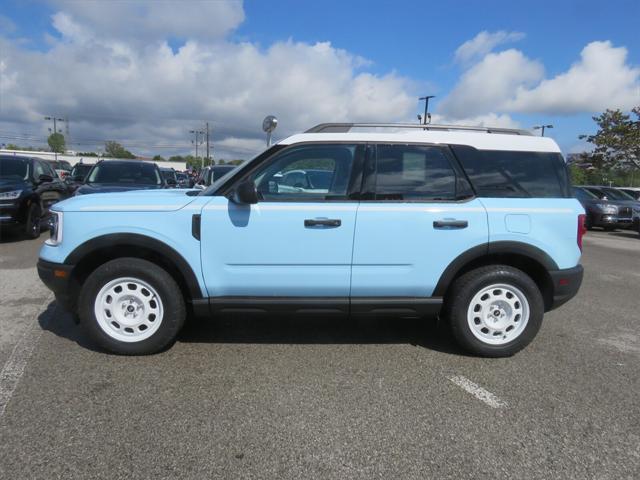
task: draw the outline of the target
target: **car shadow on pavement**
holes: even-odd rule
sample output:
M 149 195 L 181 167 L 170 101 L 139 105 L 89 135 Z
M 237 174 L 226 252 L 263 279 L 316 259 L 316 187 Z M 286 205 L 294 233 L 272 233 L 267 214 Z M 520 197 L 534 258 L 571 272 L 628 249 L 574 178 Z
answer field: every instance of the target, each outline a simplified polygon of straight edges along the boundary
M 62 338 L 72 341 L 81 347 L 96 352 L 103 352 L 100 348 L 88 338 L 80 326 L 75 323 L 71 314 L 60 308 L 54 299 L 38 317 L 38 322 L 42 329 L 50 332 Z
M 628 231 L 619 231 L 609 232 L 609 235 L 623 238 L 636 239 L 640 239 L 640 235 L 638 232 L 634 231 L 626 230 Z
M 224 317 L 212 319 L 189 319 L 177 339 L 177 343 L 247 344 L 406 344 L 444 353 L 460 356 L 467 354 L 456 346 L 447 328 L 435 319 L 407 319 L 382 317 L 363 320 L 329 318 L 316 316 L 308 318 L 265 315 L 248 317 Z M 72 315 L 62 309 L 54 301 L 37 317 L 41 328 L 73 342 L 83 348 L 97 352 L 104 353 L 85 333 L 81 327 L 75 323 Z
M 457 347 L 447 328 L 435 319 L 407 319 L 387 317 L 380 317 L 368 319 L 341 319 L 316 316 L 308 317 L 293 316 L 277 317 L 272 315 L 256 316 L 247 317 L 223 317 L 209 320 L 205 319 L 192 320 L 187 323 L 178 338 L 178 342 L 192 343 L 293 344 L 408 344 L 439 352 L 465 356 L 463 351 Z

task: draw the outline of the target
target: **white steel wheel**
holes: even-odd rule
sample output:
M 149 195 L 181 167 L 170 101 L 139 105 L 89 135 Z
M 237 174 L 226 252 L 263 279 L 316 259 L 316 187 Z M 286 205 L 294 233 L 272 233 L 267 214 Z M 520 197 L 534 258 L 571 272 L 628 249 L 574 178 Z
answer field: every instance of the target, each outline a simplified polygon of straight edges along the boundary
M 474 295 L 468 307 L 467 314 L 467 321 L 472 334 L 481 342 L 491 345 L 504 345 L 519 337 L 526 328 L 530 315 L 530 307 L 526 296 L 520 289 L 512 285 L 504 284 L 494 284 L 483 288 Z
M 163 320 L 163 305 L 162 300 L 155 289 L 145 281 L 131 277 L 124 277 L 114 279 L 103 286 L 95 297 L 94 306 L 95 317 L 100 328 L 110 337 L 116 340 L 129 343 L 142 341 L 152 336 L 159 328 Z

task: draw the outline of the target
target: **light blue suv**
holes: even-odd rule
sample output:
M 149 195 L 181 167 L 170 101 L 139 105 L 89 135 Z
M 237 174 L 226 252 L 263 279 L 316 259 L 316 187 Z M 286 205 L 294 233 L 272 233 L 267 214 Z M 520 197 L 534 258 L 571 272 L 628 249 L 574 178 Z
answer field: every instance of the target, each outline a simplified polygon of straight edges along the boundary
M 41 250 L 38 266 L 41 279 L 56 295 L 59 303 L 73 312 L 94 340 L 105 349 L 122 354 L 145 354 L 160 351 L 175 341 L 188 313 L 208 317 L 224 314 L 244 315 L 258 313 L 366 317 L 381 315 L 423 317 L 438 315 L 450 324 L 455 338 L 464 349 L 482 356 L 510 356 L 528 344 L 539 330 L 544 312 L 563 304 L 577 293 L 584 273 L 580 264 L 585 211 L 572 195 L 563 157 L 554 141 L 515 130 L 426 125 L 322 124 L 304 133 L 287 138 L 201 191 L 171 190 L 88 195 L 66 200 L 55 205 L 50 238 Z

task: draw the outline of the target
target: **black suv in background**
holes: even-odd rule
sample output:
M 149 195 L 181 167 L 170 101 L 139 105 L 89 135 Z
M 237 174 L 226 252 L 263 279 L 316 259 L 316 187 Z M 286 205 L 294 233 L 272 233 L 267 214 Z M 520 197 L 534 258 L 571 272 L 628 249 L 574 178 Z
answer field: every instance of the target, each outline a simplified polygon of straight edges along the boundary
M 146 162 L 138 160 L 101 160 L 95 164 L 85 178 L 81 186 L 75 191 L 75 195 L 96 193 L 119 192 L 130 190 L 155 189 L 167 188 L 167 183 L 163 178 L 159 168 L 155 163 Z
M 4 229 L 21 230 L 28 238 L 37 238 L 40 234 L 42 221 L 47 217 L 51 205 L 70 196 L 67 185 L 61 180 L 48 162 L 39 158 L 0 155 L 0 235 Z

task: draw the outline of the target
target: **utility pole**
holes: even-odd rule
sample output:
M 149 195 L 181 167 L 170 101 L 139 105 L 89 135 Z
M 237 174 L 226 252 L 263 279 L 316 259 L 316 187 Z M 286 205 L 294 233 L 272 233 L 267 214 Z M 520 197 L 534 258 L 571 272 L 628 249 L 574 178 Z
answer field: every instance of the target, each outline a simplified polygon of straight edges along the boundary
M 203 141 L 200 137 L 201 135 L 204 139 L 205 131 L 201 130 L 190 130 L 190 133 L 195 135 L 195 140 L 191 140 L 193 141 L 191 142 L 195 144 L 195 151 L 196 161 L 198 157 L 198 145 L 203 143 Z M 204 156 L 202 159 L 202 168 L 204 168 Z
M 208 162 L 210 159 L 210 152 L 209 133 L 209 122 L 206 122 L 206 158 Z
M 427 124 L 428 116 L 428 111 L 429 99 L 433 98 L 436 96 L 434 95 L 428 95 L 430 96 L 419 97 L 420 101 L 424 100 L 425 102 L 425 106 L 424 115 L 422 118 L 422 123 L 426 125 Z

